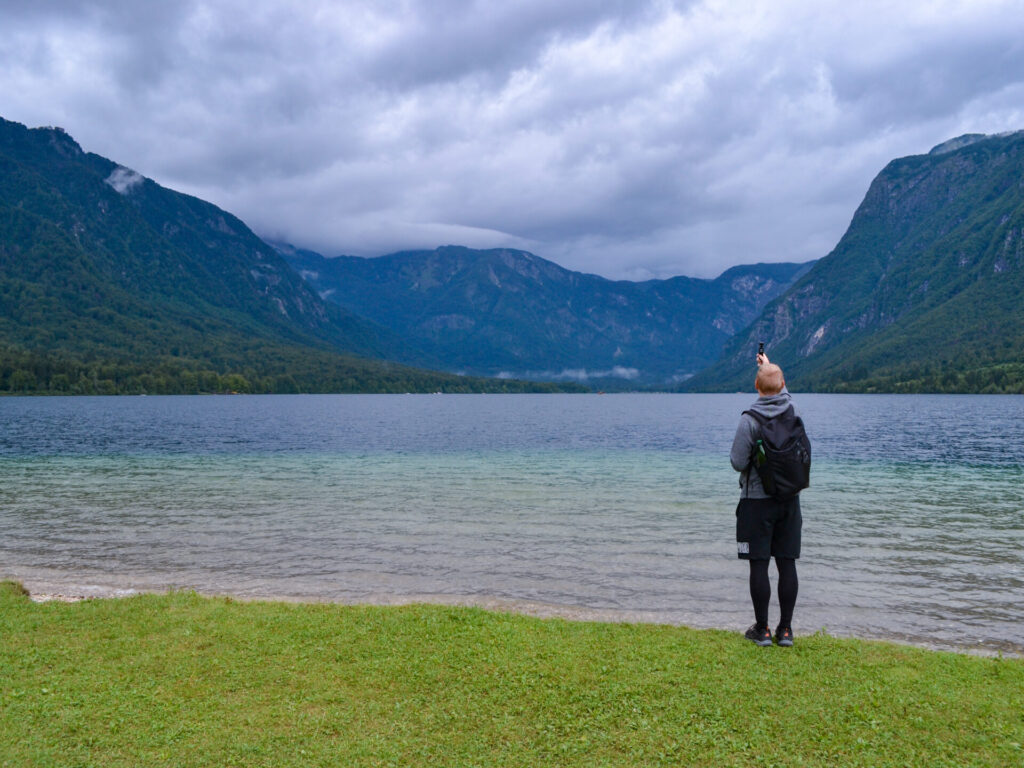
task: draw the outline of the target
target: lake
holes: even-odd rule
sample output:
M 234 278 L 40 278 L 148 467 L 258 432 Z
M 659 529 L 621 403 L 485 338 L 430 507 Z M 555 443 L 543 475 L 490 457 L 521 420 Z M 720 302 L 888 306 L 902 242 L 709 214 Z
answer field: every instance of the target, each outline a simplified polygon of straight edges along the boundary
M 743 629 L 752 621 L 745 564 L 735 557 L 734 514 L 739 488 L 727 456 L 740 412 L 754 400 L 753 395 L 596 394 L 592 395 L 404 395 L 64 398 L 0 398 L 0 577 L 21 579 L 32 591 L 97 596 L 181 587 L 235 596 L 340 601 L 471 603 L 552 615 Z M 803 395 L 795 395 L 814 447 L 812 487 L 803 492 L 804 533 L 794 630 L 901 640 L 942 648 L 1024 654 L 1024 396 Z M 770 620 L 779 616 L 774 594 Z

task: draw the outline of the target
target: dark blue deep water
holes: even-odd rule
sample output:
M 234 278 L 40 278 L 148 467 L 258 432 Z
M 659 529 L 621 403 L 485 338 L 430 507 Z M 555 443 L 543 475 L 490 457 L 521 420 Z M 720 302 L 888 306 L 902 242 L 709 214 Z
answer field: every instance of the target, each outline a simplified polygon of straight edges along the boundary
M 213 593 L 322 600 L 470 602 L 549 614 L 743 628 L 750 622 L 745 565 L 735 558 L 734 511 L 739 490 L 727 456 L 739 414 L 754 398 L 749 395 L 508 395 L 0 398 L 0 577 L 20 578 L 32 591 L 87 595 L 182 587 Z M 1024 605 L 1024 397 L 796 395 L 815 449 L 812 487 L 802 494 L 805 524 L 795 631 L 888 637 L 937 646 L 1023 652 Z

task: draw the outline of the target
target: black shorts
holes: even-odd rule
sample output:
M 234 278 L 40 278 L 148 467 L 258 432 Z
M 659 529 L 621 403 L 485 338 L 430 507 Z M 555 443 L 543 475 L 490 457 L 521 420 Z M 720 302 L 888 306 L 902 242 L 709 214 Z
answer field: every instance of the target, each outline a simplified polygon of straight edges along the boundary
M 767 559 L 771 557 L 800 558 L 802 519 L 799 500 L 798 496 L 783 502 L 769 498 L 745 498 L 740 500 L 736 510 L 737 526 L 737 551 L 739 559 Z

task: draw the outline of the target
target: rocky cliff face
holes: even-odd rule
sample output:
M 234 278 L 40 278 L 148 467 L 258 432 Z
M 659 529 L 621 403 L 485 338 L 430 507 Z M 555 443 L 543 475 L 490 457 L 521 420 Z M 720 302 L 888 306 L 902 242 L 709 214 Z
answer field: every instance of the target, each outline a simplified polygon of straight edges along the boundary
M 482 374 L 596 380 L 612 385 L 616 379 L 634 384 L 662 383 L 687 377 L 717 358 L 726 340 L 755 317 L 766 302 L 784 290 L 803 269 L 802 265 L 780 264 L 733 268 L 715 281 L 681 277 L 643 282 L 611 281 L 598 276 L 569 271 L 530 253 L 506 249 L 481 251 L 451 246 L 429 251 L 404 252 L 373 259 L 349 257 L 328 258 L 283 247 L 285 257 L 325 297 L 400 334 L 438 358 L 446 368 Z
M 838 247 L 764 310 L 748 331 L 728 345 L 723 360 L 695 380 L 694 386 L 729 389 L 747 378 L 758 340 L 767 343 L 774 359 L 785 365 L 791 382 L 810 388 L 861 388 L 880 376 L 895 383 L 928 377 L 931 363 L 961 370 L 971 365 L 997 365 L 1011 361 L 1024 348 L 1018 345 L 1024 326 L 1021 310 L 1003 311 L 1024 285 L 1024 132 L 992 137 L 964 136 L 935 148 L 930 154 L 894 160 L 875 178 Z M 995 344 L 985 336 L 998 332 L 1010 345 Z

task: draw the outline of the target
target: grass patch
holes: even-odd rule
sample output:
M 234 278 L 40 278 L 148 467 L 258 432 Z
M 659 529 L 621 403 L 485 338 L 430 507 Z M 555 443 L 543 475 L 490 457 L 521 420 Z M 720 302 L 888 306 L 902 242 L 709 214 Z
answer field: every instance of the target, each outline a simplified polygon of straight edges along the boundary
M 240 602 L 181 593 L 64 604 L 34 604 L 11 585 L 0 586 L 0 766 L 51 765 L 73 766 L 508 765 L 922 766 L 1004 766 L 1024 764 L 1024 661 L 990 659 L 822 636 L 798 637 L 795 649 L 757 648 L 734 633 L 662 626 L 569 622 L 443 606 L 382 607 Z

